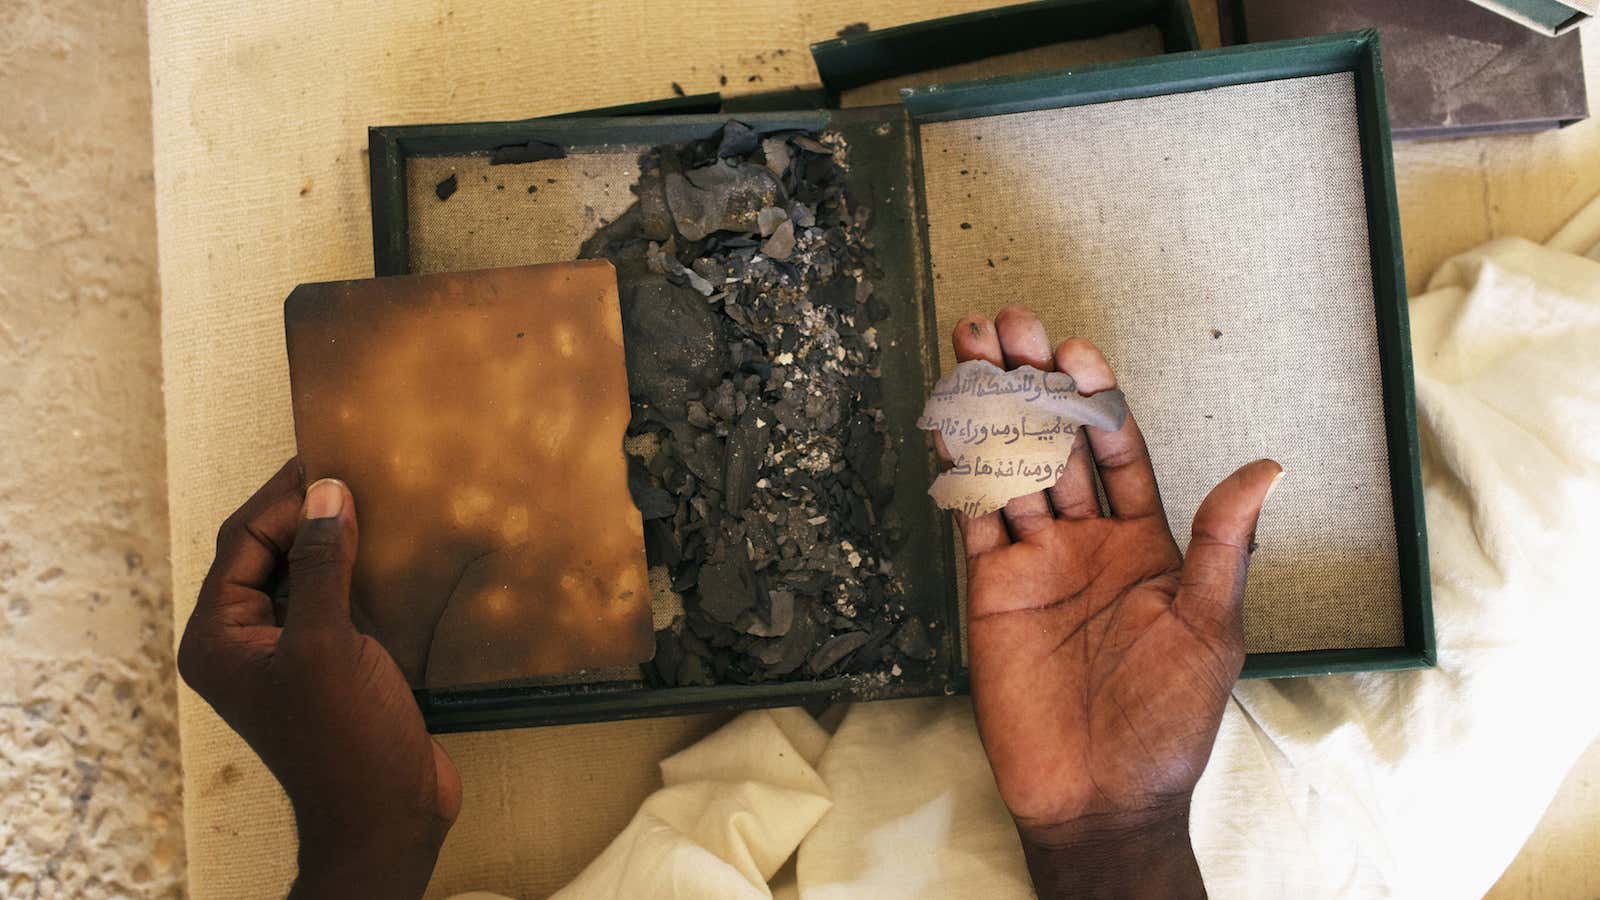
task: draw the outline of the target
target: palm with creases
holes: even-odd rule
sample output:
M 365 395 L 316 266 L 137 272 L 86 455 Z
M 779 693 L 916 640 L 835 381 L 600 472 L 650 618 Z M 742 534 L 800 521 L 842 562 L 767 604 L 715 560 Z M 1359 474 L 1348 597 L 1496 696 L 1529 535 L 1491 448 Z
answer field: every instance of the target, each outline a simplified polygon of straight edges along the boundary
M 1187 810 L 1188 799 L 1209 757 L 1225 704 L 1244 659 L 1241 603 L 1257 515 L 1282 467 L 1267 459 L 1244 466 L 1216 487 L 1196 512 L 1187 559 L 1180 553 L 1166 522 L 1145 442 L 1132 415 L 1116 433 L 1081 429 L 1065 474 L 1049 491 L 1012 500 L 1004 510 L 975 518 L 958 517 L 967 559 L 969 657 L 975 715 L 1002 797 L 1024 833 L 1049 841 L 1052 832 L 1095 817 L 1122 818 Z M 965 318 L 954 334 L 957 358 L 1065 370 L 1086 394 L 1116 387 L 1115 377 L 1101 353 L 1088 341 L 1070 340 L 1051 350 L 1042 325 L 1030 312 L 1012 306 L 994 322 Z M 1110 510 L 1103 510 L 1095 486 L 1097 475 Z

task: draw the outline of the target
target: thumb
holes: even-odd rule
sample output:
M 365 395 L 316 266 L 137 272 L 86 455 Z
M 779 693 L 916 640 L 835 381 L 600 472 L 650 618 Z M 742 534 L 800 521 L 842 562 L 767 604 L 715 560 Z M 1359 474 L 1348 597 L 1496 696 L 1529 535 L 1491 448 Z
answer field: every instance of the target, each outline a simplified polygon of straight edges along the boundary
M 1174 611 L 1198 631 L 1217 640 L 1237 642 L 1242 660 L 1242 600 L 1258 517 L 1270 493 L 1285 472 L 1274 460 L 1264 459 L 1247 464 L 1222 481 L 1206 497 L 1195 514 L 1182 571 L 1181 587 L 1174 602 Z
M 358 538 L 353 498 L 347 486 L 337 479 L 325 478 L 314 483 L 307 490 L 300 523 L 288 556 L 289 600 L 284 629 L 353 627 L 350 615 L 350 588 Z

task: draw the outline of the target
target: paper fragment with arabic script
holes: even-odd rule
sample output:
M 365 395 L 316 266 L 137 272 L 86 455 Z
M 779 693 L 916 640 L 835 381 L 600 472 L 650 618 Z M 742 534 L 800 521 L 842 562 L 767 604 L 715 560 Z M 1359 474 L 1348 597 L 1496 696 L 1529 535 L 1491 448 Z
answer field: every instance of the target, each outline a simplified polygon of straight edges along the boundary
M 984 360 L 964 361 L 935 385 L 916 426 L 940 433 L 953 464 L 936 478 L 929 492 L 939 506 L 975 517 L 1001 508 L 1008 500 L 1052 487 L 1065 472 L 1077 426 L 1088 425 L 1107 432 L 1121 429 L 1128 411 L 1122 391 L 1113 389 L 1087 397 L 1078 393 L 1071 375 L 1024 366 L 1007 372 Z

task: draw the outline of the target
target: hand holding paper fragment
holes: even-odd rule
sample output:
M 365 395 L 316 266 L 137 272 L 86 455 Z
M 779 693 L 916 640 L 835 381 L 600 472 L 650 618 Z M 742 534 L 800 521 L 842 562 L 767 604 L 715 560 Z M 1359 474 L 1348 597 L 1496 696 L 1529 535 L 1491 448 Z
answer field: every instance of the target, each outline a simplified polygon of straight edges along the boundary
M 964 361 L 936 384 L 917 423 L 918 428 L 939 432 L 954 464 L 937 477 L 929 492 L 939 506 L 976 517 L 1003 507 L 1008 500 L 1047 489 L 1065 473 L 1077 426 L 1088 425 L 1107 431 L 1120 430 L 1128 414 L 1122 391 L 1108 390 L 1089 397 L 1080 395 L 1070 374 L 1042 371 L 1027 365 L 1007 372 L 985 360 Z

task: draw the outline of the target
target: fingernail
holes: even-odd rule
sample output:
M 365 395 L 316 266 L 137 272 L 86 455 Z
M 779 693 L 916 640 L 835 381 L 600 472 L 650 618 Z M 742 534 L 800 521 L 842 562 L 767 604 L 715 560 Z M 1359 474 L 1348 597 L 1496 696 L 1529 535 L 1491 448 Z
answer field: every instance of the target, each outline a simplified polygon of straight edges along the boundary
M 1272 495 L 1277 489 L 1287 472 L 1280 467 L 1280 471 L 1271 482 L 1267 491 L 1263 497 L 1262 504 L 1262 508 L 1265 508 Z
M 304 518 L 309 519 L 333 518 L 339 515 L 344 505 L 345 489 L 343 483 L 337 479 L 325 478 L 314 483 L 308 488 L 304 508 Z

